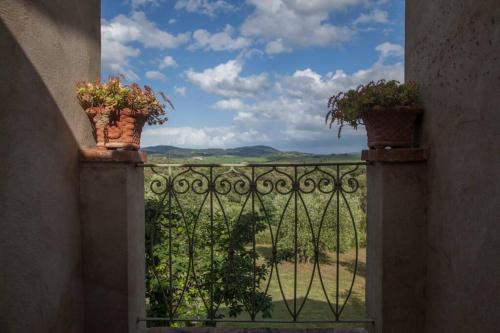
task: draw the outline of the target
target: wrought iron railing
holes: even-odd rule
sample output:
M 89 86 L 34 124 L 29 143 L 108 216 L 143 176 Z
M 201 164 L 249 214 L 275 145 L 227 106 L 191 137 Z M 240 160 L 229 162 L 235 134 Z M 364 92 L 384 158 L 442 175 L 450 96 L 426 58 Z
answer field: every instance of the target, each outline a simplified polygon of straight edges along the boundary
M 313 323 L 370 322 L 364 316 L 364 291 L 359 275 L 364 265 L 362 247 L 365 240 L 365 168 L 363 163 L 318 164 L 246 164 L 230 165 L 194 164 L 144 164 L 146 184 L 146 225 L 147 297 L 148 317 L 140 319 L 170 325 L 178 323 L 201 322 L 209 326 L 219 322 Z M 324 307 L 307 310 L 314 293 L 315 302 Z M 346 315 L 351 302 L 359 308 Z

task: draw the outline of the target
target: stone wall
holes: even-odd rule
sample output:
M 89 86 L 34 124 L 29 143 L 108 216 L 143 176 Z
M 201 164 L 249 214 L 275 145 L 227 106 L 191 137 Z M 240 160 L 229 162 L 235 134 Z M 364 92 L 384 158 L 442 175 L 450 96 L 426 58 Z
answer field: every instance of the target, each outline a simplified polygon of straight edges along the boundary
M 89 123 L 74 97 L 74 85 L 77 80 L 96 79 L 100 74 L 100 0 L 66 0 L 62 1 L 36 0 L 1 0 L 0 5 L 0 46 L 2 62 L 0 69 L 0 99 L 2 103 L 0 114 L 0 140 L 2 146 L 0 166 L 0 333 L 17 332 L 83 332 L 82 269 L 81 234 L 78 208 L 79 188 L 78 153 L 79 147 L 93 144 Z
M 426 332 L 489 332 L 498 331 L 500 324 L 500 267 L 499 263 L 500 247 L 500 4 L 498 0 L 421 0 L 406 2 L 406 80 L 416 80 L 422 87 L 422 98 L 426 113 L 423 123 L 422 142 L 429 152 L 427 180 L 429 196 L 427 206 L 427 235 Z

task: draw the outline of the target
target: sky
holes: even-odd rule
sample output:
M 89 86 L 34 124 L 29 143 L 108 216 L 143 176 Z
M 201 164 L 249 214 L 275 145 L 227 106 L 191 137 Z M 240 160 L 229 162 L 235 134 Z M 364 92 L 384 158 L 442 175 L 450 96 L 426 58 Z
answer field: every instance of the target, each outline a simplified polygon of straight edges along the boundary
M 145 126 L 142 137 L 142 146 L 169 145 L 191 148 L 225 148 L 254 145 L 266 145 L 283 150 L 317 153 L 347 153 L 358 152 L 366 146 L 366 135 L 362 126 L 355 130 L 344 127 L 340 140 L 335 126 L 331 129 L 325 124 L 326 104 L 330 96 L 372 80 L 391 79 L 404 80 L 404 0 L 101 0 L 101 26 L 102 46 L 101 63 L 103 76 L 122 74 L 130 82 L 149 85 L 157 92 L 164 92 L 173 102 L 176 110 L 168 111 L 169 122 L 160 126 Z

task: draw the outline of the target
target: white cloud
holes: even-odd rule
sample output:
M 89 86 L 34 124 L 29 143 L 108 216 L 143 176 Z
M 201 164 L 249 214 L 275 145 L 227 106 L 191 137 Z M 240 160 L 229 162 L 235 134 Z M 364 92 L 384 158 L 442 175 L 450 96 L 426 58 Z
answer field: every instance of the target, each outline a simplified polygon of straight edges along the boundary
M 308 1 L 300 0 L 283 0 L 289 7 L 299 12 L 306 13 L 315 13 L 319 11 L 326 11 L 341 10 L 347 8 L 347 7 L 366 3 L 366 0 L 306 0 Z
M 171 18 L 173 19 L 169 19 L 168 23 L 171 24 L 175 24 L 177 21 L 178 20 Z
M 235 112 L 233 119 L 236 125 L 245 128 L 250 125 L 260 133 L 267 133 L 271 143 L 280 142 L 284 144 L 301 143 L 312 149 L 324 145 L 324 149 L 343 151 L 352 151 L 357 149 L 365 140 L 363 127 L 357 131 L 347 128 L 343 130 L 342 141 L 336 141 L 335 132 L 328 129 L 324 122 L 324 117 L 327 111 L 326 104 L 329 97 L 342 91 L 357 87 L 358 85 L 381 79 L 392 79 L 403 81 L 404 67 L 401 61 L 390 65 L 386 63 L 388 55 L 402 55 L 399 45 L 385 43 L 380 45 L 375 49 L 379 54 L 379 58 L 371 67 L 359 70 L 350 74 L 340 69 L 323 75 L 309 68 L 297 70 L 290 75 L 278 76 L 274 85 L 273 93 L 252 102 L 244 103 L 239 99 L 226 99 L 216 102 L 213 106 L 220 109 L 231 110 Z M 337 142 L 342 145 L 337 148 L 329 147 Z
M 162 73 L 158 71 L 147 71 L 145 74 L 146 78 L 147 78 L 151 80 L 158 80 L 164 82 L 167 80 L 166 76 Z
M 235 31 L 231 25 L 226 25 L 223 31 L 216 33 L 212 34 L 206 30 L 202 29 L 197 30 L 193 33 L 193 37 L 194 43 L 190 45 L 190 49 L 200 49 L 216 51 L 232 51 L 248 47 L 252 42 L 247 38 L 239 36 L 235 38 L 232 37 Z
M 257 95 L 268 87 L 268 82 L 267 75 L 264 73 L 244 77 L 240 75 L 243 69 L 243 63 L 239 60 L 231 60 L 227 62 L 220 64 L 215 67 L 206 69 L 201 72 L 196 72 L 192 69 L 185 72 L 187 79 L 193 84 L 205 91 L 213 94 L 227 98 L 235 98 L 247 96 L 250 97 Z
M 183 86 L 179 87 L 175 86 L 174 91 L 175 89 L 175 93 L 180 95 L 185 96 L 186 94 L 187 88 Z
M 253 92 L 244 96 L 235 87 L 239 86 L 238 80 L 249 78 L 241 76 L 244 63 L 234 60 L 195 74 L 200 75 L 192 78 L 199 87 L 212 94 L 224 97 L 211 106 L 223 110 L 233 113 L 233 125 L 213 128 L 169 127 L 147 130 L 145 136 L 145 145 L 160 144 L 169 144 L 187 147 L 225 147 L 252 144 L 265 144 L 283 148 L 303 149 L 320 152 L 356 152 L 367 143 L 364 130 L 362 126 L 356 131 L 346 127 L 343 131 L 341 141 L 337 140 L 335 129 L 330 131 L 323 120 L 327 110 L 326 103 L 330 96 L 368 82 L 383 79 L 403 81 L 404 66 L 401 61 L 403 46 L 383 42 L 375 48 L 380 58 L 367 68 L 348 73 L 341 69 L 328 73 L 319 73 L 310 68 L 296 70 L 288 75 L 276 76 L 273 86 L 266 79 L 265 93 Z M 394 57 L 397 62 L 389 62 L 389 57 Z
M 101 41 L 102 49 L 101 54 L 102 66 L 114 74 L 124 74 L 128 80 L 136 80 L 140 77 L 134 72 L 130 63 L 130 59 L 139 56 L 141 52 L 137 45 L 132 46 L 131 43 L 138 43 L 147 48 L 156 48 L 161 49 L 178 47 L 180 45 L 189 41 L 190 37 L 190 33 L 186 33 L 174 35 L 160 29 L 152 22 L 148 20 L 144 13 L 140 11 L 133 11 L 130 16 L 118 15 L 109 21 L 105 20 L 101 20 Z
M 139 75 L 131 69 L 127 67 L 121 66 L 117 64 L 114 64 L 110 65 L 109 69 L 112 74 L 110 75 L 123 75 L 127 81 L 136 81 L 140 79 Z
M 228 99 L 217 101 L 213 106 L 214 108 L 226 110 L 239 110 L 243 108 L 244 107 L 243 103 L 240 99 L 236 98 L 232 98 L 234 99 Z
M 341 91 L 344 91 L 372 81 L 383 79 L 404 81 L 404 67 L 402 62 L 397 62 L 393 64 L 386 64 L 387 56 L 393 56 L 402 57 L 404 50 L 401 45 L 384 43 L 377 46 L 375 49 L 379 54 L 379 59 L 369 68 L 359 70 L 351 74 L 347 74 L 344 70 L 339 69 L 334 72 L 330 72 L 323 76 L 308 68 L 303 70 L 297 70 L 290 76 L 282 76 L 276 84 L 277 90 L 285 96 L 313 102 L 319 99 L 323 105 L 328 97 Z
M 190 38 L 190 33 L 183 33 L 176 35 L 171 34 L 158 28 L 153 22 L 149 21 L 143 11 L 134 11 L 128 16 L 122 15 L 118 15 L 109 22 L 103 21 L 100 33 L 108 38 L 122 43 L 137 42 L 148 48 L 156 48 L 160 49 L 175 48 L 182 44 L 187 43 Z
M 355 19 L 353 23 L 356 25 L 360 24 L 377 23 L 381 24 L 382 23 L 388 23 L 389 21 L 388 16 L 388 12 L 382 10 L 376 9 L 371 12 L 367 14 L 363 13 L 359 17 Z
M 210 16 L 214 16 L 217 12 L 221 11 L 225 11 L 234 10 L 235 8 L 229 1 L 223 0 L 177 0 L 175 5 L 175 9 L 183 9 L 187 11 L 206 15 Z
M 250 59 L 254 57 L 262 57 L 264 54 L 264 52 L 259 49 L 255 48 L 251 48 L 253 49 L 244 49 L 238 54 L 237 59 L 241 60 L 244 59 Z
M 381 44 L 380 44 L 376 47 L 376 51 L 378 51 L 380 56 L 380 61 L 384 61 L 386 58 L 391 56 L 400 57 L 404 55 L 404 50 L 403 46 L 386 42 Z
M 183 147 L 196 148 L 217 148 L 265 142 L 269 139 L 264 135 L 255 130 L 249 129 L 241 131 L 233 127 L 207 127 L 203 128 L 183 127 L 170 127 L 166 126 L 158 128 L 147 128 L 144 133 L 143 146 L 166 144 Z
M 283 40 L 279 37 L 278 39 L 268 42 L 265 49 L 266 53 L 271 55 L 286 52 L 291 52 L 292 50 L 291 48 L 287 47 L 283 44 Z
M 255 122 L 257 119 L 253 113 L 251 112 L 247 112 L 239 111 L 234 118 L 234 121 L 247 124 L 250 122 Z
M 342 70 L 338 70 L 334 73 L 328 73 L 323 76 L 309 69 L 295 71 L 294 75 L 282 77 L 276 85 L 279 92 L 284 95 L 291 98 L 295 98 L 312 102 L 319 100 L 324 104 L 329 97 L 336 93 L 357 87 L 358 85 L 382 79 L 392 79 L 402 81 L 403 79 L 404 67 L 402 63 L 388 65 L 378 62 L 369 68 L 357 71 L 351 74 L 347 74 Z
M 177 65 L 177 64 L 173 57 L 169 56 L 165 56 L 161 61 L 159 65 L 159 68 L 162 69 L 169 67 L 176 67 Z
M 103 68 L 104 68 L 116 74 L 122 74 L 129 80 L 137 80 L 139 77 L 134 71 L 129 68 L 129 59 L 140 55 L 140 50 L 134 47 L 128 46 L 110 38 L 105 34 L 103 34 L 101 44 L 102 44 L 101 51 L 101 60 Z
M 265 42 L 270 42 L 280 40 L 280 44 L 271 44 L 268 50 L 286 50 L 290 47 L 295 46 L 303 47 L 316 46 L 322 47 L 345 42 L 353 38 L 355 32 L 350 27 L 332 24 L 329 20 L 330 12 L 365 2 L 365 0 L 310 0 L 306 1 L 294 0 L 248 0 L 249 4 L 255 6 L 255 11 L 247 17 L 241 28 L 243 36 L 255 37 Z

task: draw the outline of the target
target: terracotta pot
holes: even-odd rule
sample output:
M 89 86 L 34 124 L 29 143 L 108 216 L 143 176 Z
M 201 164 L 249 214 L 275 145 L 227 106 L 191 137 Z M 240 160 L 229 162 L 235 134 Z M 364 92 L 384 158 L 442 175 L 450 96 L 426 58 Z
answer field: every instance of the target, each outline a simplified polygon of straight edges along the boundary
M 401 107 L 389 108 L 377 107 L 361 113 L 362 118 L 365 125 L 368 137 L 368 147 L 374 149 L 382 149 L 386 147 L 398 148 L 411 147 L 413 142 L 416 119 L 424 110 L 416 108 Z
M 140 146 L 140 139 L 143 127 L 146 121 L 145 117 L 134 112 L 130 109 L 126 108 L 109 113 L 105 113 L 102 108 L 93 108 L 92 110 L 88 110 L 87 113 L 92 122 L 93 128 L 93 134 L 97 144 L 95 145 L 100 149 L 118 149 L 139 150 Z

